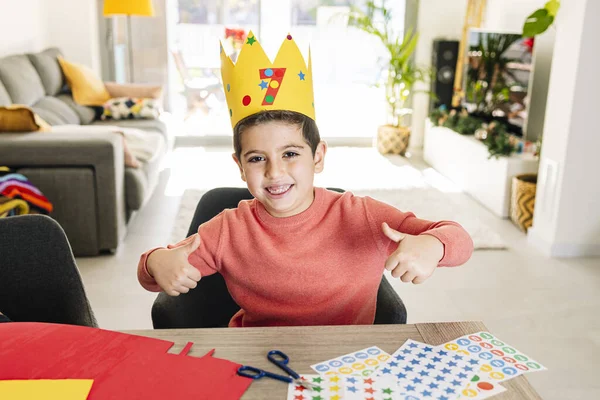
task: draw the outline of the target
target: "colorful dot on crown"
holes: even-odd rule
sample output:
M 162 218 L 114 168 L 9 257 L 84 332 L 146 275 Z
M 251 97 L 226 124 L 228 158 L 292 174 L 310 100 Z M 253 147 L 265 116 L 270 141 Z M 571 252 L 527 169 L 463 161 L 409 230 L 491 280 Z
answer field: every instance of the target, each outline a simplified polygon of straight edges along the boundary
M 273 70 L 270 68 L 269 68 L 265 70 L 265 76 L 270 77 L 273 75 Z
M 249 95 L 245 95 L 243 98 L 242 103 L 244 106 L 248 106 L 251 102 L 251 97 Z
M 279 86 L 279 83 L 277 81 L 273 80 L 270 82 L 270 86 L 275 89 Z
M 227 84 L 227 90 L 229 93 L 230 89 L 230 84 Z
M 275 98 L 271 95 L 267 95 L 265 98 L 265 101 L 270 104 L 273 103 L 274 99 Z
M 230 117 L 232 116 L 232 109 L 229 109 Z
M 288 34 L 287 37 L 288 40 L 292 40 L 292 36 Z

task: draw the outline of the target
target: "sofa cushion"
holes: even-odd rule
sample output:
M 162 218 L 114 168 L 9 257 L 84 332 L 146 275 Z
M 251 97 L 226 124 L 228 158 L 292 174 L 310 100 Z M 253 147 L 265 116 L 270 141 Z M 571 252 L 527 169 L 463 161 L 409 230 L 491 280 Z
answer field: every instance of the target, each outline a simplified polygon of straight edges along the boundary
M 81 105 L 94 106 L 102 106 L 106 101 L 110 99 L 110 95 L 106 89 L 102 80 L 92 69 L 84 65 L 67 61 L 61 57 L 57 58 L 73 95 L 75 102 Z
M 75 102 L 70 94 L 61 94 L 55 97 L 64 103 L 72 109 L 79 117 L 81 125 L 87 125 L 94 121 L 97 112 L 93 107 L 80 105 Z
M 54 97 L 46 96 L 34 104 L 31 108 L 43 119 L 51 125 L 80 124 L 80 119 L 77 113 L 66 104 L 60 100 Z
M 1 80 L 0 81 L 0 106 L 6 106 L 12 104 L 12 101 Z
M 37 71 L 40 77 L 45 90 L 46 95 L 50 96 L 54 96 L 61 92 L 65 88 L 66 82 L 62 71 L 58 62 L 57 57 L 61 55 L 60 51 L 56 48 L 49 48 L 41 52 L 33 54 L 28 54 L 29 59 Z
M 48 123 L 44 121 L 27 106 L 15 105 L 9 105 L 5 107 L 0 107 L 0 133 L 5 132 L 23 132 L 46 131 L 50 130 Z
M 141 162 L 140 168 L 125 168 L 125 188 L 127 208 L 133 210 L 139 210 L 146 202 L 150 197 L 158 181 L 160 171 L 160 167 L 163 156 L 167 150 L 165 141 L 161 140 L 152 142 L 156 144 L 155 153 L 147 162 Z M 148 132 L 148 135 L 161 135 L 157 132 Z
M 40 77 L 26 55 L 14 55 L 0 59 L 0 79 L 3 83 L 13 103 L 27 105 L 31 106 L 41 99 L 45 94 L 44 87 Z

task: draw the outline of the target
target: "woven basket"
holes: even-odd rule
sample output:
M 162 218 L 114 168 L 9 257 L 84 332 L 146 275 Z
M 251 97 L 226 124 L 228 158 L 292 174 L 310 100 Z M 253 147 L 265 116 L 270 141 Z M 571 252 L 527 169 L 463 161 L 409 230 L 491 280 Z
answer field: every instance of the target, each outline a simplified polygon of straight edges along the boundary
M 522 231 L 526 232 L 532 226 L 536 192 L 537 174 L 523 174 L 513 177 L 512 183 L 511 204 L 511 219 Z
M 377 143 L 377 149 L 382 154 L 392 154 L 405 155 L 409 143 L 410 135 L 410 128 L 406 127 L 396 127 L 389 125 L 383 125 L 378 128 Z

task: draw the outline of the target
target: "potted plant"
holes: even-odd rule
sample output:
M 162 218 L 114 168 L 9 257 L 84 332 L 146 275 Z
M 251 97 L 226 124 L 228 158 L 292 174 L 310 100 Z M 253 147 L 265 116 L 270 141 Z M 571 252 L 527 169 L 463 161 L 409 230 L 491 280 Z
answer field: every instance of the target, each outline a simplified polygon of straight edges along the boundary
M 410 128 L 405 121 L 405 116 L 412 113 L 412 109 L 406 107 L 406 102 L 411 94 L 415 83 L 428 81 L 430 73 L 428 69 L 415 66 L 411 58 L 414 52 L 418 39 L 418 34 L 409 29 L 402 37 L 395 35 L 391 27 L 392 15 L 391 10 L 385 6 L 387 1 L 383 0 L 379 6 L 373 1 L 367 1 L 364 9 L 352 6 L 348 19 L 348 25 L 378 37 L 387 51 L 386 63 L 384 69 L 384 78 L 385 92 L 388 108 L 388 120 L 386 124 L 379 127 L 377 138 L 377 149 L 384 154 L 390 153 L 404 155 L 409 144 Z

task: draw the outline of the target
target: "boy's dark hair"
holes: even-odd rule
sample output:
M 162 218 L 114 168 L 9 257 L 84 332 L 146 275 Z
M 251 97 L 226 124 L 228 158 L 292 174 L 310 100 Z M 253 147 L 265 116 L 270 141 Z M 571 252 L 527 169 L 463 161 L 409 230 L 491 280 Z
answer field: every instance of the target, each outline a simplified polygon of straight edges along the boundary
M 248 128 L 262 124 L 275 121 L 280 121 L 292 125 L 298 126 L 302 131 L 303 138 L 310 147 L 314 157 L 318 145 L 321 140 L 318 128 L 315 121 L 309 117 L 297 112 L 284 110 L 270 110 L 268 111 L 262 111 L 251 115 L 239 121 L 234 128 L 233 135 L 233 143 L 235 152 L 237 159 L 241 161 L 241 134 Z

